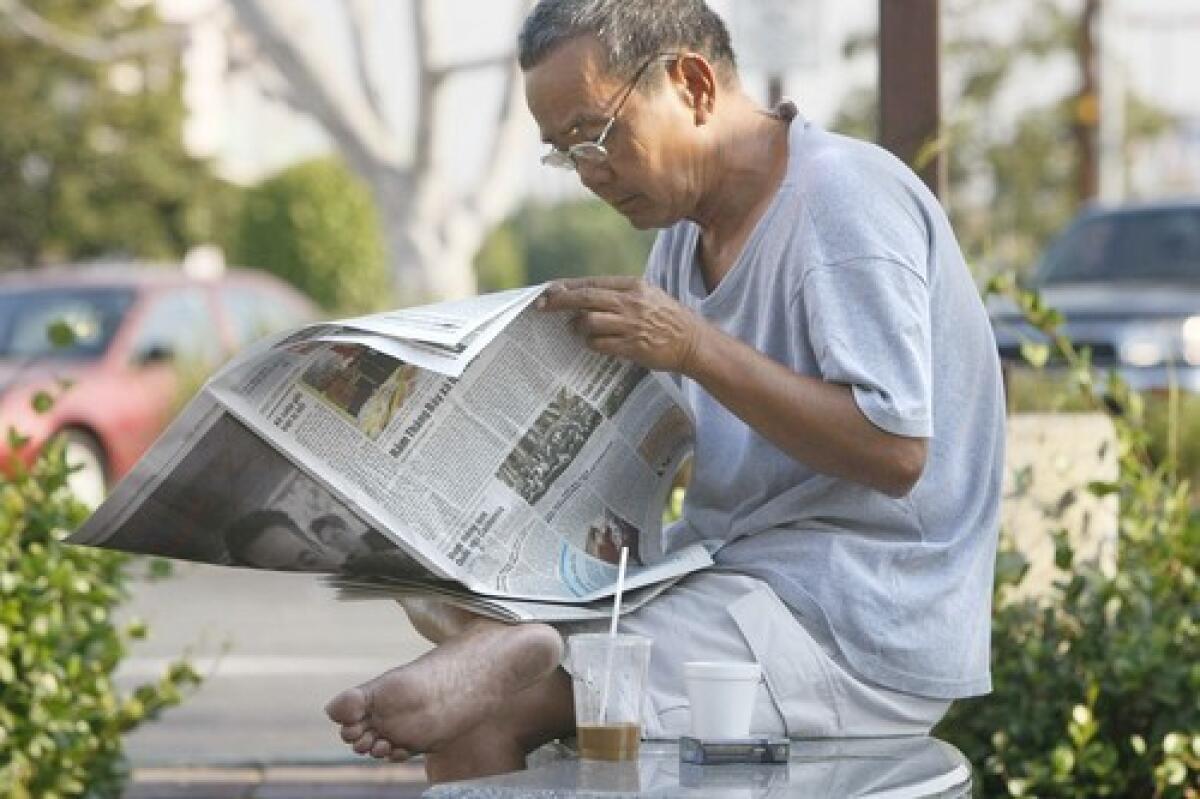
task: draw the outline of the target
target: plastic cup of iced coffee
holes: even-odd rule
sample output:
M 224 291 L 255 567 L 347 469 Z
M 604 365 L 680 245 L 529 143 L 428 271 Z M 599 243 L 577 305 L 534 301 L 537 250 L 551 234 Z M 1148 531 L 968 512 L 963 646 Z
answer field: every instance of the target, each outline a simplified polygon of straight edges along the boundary
M 584 759 L 612 761 L 637 760 L 641 736 L 641 707 L 645 690 L 651 649 L 651 639 L 635 635 L 581 634 L 569 636 L 567 643 L 569 668 L 572 680 L 579 754 Z

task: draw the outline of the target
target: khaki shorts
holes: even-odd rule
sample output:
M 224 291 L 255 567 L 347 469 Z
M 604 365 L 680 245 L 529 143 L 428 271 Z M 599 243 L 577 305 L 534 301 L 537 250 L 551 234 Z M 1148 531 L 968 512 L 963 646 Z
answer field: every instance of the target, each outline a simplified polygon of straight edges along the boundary
M 921 697 L 877 686 L 857 678 L 833 661 L 806 631 L 768 585 L 754 577 L 707 571 L 689 576 L 640 609 L 621 617 L 620 632 L 643 635 L 653 640 L 647 695 L 643 710 L 643 733 L 646 738 L 674 738 L 689 731 L 690 713 L 683 676 L 683 663 L 696 660 L 758 661 L 765 678 L 757 694 L 752 723 L 752 733 L 796 737 L 865 737 L 926 734 L 947 712 L 951 701 Z M 608 631 L 606 621 L 557 625 L 562 634 Z

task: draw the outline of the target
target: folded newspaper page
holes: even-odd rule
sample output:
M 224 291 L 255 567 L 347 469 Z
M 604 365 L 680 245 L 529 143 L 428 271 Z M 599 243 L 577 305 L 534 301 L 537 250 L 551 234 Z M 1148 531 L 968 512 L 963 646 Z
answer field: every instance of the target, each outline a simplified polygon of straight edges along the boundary
M 623 609 L 633 610 L 682 576 L 712 563 L 709 551 L 698 545 L 675 551 L 662 538 L 662 510 L 676 474 L 693 447 L 695 427 L 674 382 L 634 364 L 590 351 L 571 329 L 568 315 L 531 308 L 543 286 L 305 327 L 258 343 L 216 374 L 71 540 L 75 543 L 231 566 L 324 573 L 345 599 L 430 596 L 504 620 L 571 620 L 608 616 L 622 546 L 631 550 Z

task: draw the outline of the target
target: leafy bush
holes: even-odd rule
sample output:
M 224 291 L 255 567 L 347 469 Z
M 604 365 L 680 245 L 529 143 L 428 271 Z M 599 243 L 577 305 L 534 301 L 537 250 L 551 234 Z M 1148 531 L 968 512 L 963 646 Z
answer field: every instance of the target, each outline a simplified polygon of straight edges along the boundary
M 247 191 L 228 249 L 232 262 L 270 271 L 303 290 L 329 311 L 346 314 L 374 310 L 390 305 L 391 293 L 378 217 L 368 190 L 337 159 L 323 158 L 293 166 Z
M 119 695 L 112 676 L 127 652 L 127 642 L 145 636 L 146 626 L 136 621 L 120 629 L 113 619 L 113 610 L 127 597 L 126 582 L 129 559 L 119 553 L 63 544 L 64 538 L 79 525 L 88 511 L 66 491 L 67 466 L 61 442 L 51 443 L 30 468 L 6 463 L 8 475 L 0 474 L 0 795 L 15 799 L 87 796 L 119 797 L 128 770 L 122 751 L 122 734 L 181 700 L 183 690 L 198 683 L 197 674 L 182 660 L 171 665 L 157 682 L 141 685 L 128 695 Z M 7 431 L 14 451 L 24 444 L 16 431 Z
M 1147 450 L 1153 463 L 1172 464 L 1180 478 L 1189 482 L 1193 506 L 1200 503 L 1200 395 L 1179 391 L 1147 393 L 1140 400 L 1144 406 L 1143 424 L 1147 437 Z M 1008 377 L 1008 407 L 1011 412 L 1054 411 L 1058 412 L 1085 410 L 1095 404 L 1087 395 L 1071 390 L 1070 381 L 1032 369 L 1014 369 Z
M 1120 503 L 1119 568 L 1109 578 L 1089 564 L 1077 563 L 1063 536 L 1057 536 L 1056 564 L 1070 572 L 1070 579 L 1057 584 L 1048 602 L 1004 602 L 1006 590 L 1024 574 L 1018 553 L 1003 552 L 997 568 L 997 606 L 993 622 L 993 694 L 956 705 L 936 733 L 960 747 L 977 766 L 985 796 L 1092 797 L 1200 797 L 1200 517 L 1190 509 L 1188 482 L 1178 479 L 1174 462 L 1151 456 L 1143 399 L 1112 374 L 1098 386 L 1086 355 L 1058 333 L 1062 318 L 1035 294 L 1018 291 L 1009 277 L 995 281 L 988 290 L 1008 293 L 1022 306 L 1029 321 L 1049 335 L 1070 367 L 1065 385 L 1071 406 L 1104 410 L 1112 416 L 1121 450 L 1118 482 L 1080 487 L 1097 495 L 1117 493 Z
M 1192 505 L 1196 506 L 1200 500 L 1200 423 L 1200 395 L 1175 391 L 1164 396 L 1160 394 L 1148 396 L 1145 402 L 1145 424 L 1148 437 L 1148 450 L 1154 461 L 1172 465 L 1180 477 L 1190 484 Z
M 210 163 L 187 154 L 182 128 L 188 115 L 183 98 L 184 64 L 170 56 L 125 57 L 118 63 L 86 60 L 66 48 L 49 46 L 42 36 L 23 35 L 7 14 L 8 3 L 0 27 L 0 131 L 0 270 L 55 262 L 108 258 L 175 261 L 195 245 L 209 243 L 225 223 L 240 190 L 214 176 Z M 121 3 L 113 0 L 47 0 L 29 5 L 62 29 L 118 38 L 156 36 L 164 27 L 154 3 Z M 118 74 L 133 82 L 136 92 L 114 80 Z
M 539 283 L 559 278 L 620 274 L 641 275 L 654 238 L 653 232 L 635 230 L 617 213 L 598 200 L 582 200 L 551 205 L 528 203 L 494 231 L 485 242 L 475 262 L 481 290 L 489 291 Z

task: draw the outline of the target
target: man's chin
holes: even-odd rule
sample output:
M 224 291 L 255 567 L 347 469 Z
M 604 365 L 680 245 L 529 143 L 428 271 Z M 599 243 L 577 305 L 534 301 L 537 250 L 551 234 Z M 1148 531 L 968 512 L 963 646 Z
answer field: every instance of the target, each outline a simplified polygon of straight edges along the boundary
M 651 209 L 638 205 L 623 208 L 617 207 L 614 208 L 623 216 L 632 227 L 639 230 L 657 229 L 669 226 L 670 222 L 662 220 Z

